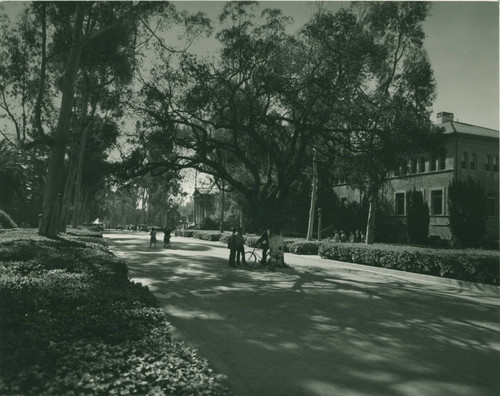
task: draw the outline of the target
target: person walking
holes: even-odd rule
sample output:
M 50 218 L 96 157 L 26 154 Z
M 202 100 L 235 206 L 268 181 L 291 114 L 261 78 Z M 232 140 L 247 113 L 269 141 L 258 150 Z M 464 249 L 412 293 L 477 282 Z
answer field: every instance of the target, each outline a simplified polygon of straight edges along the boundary
M 151 249 L 152 245 L 156 250 L 156 241 L 157 243 L 156 235 L 156 231 L 154 227 L 152 227 L 150 233 L 150 246 L 149 246 Z
M 232 228 L 232 233 L 229 238 L 228 245 L 229 250 L 230 248 L 229 265 L 231 267 L 235 267 L 236 246 L 236 228 Z
M 269 247 L 269 241 L 268 232 L 266 229 L 263 234 L 261 236 L 257 241 L 257 245 L 261 244 L 260 245 L 262 248 L 262 258 L 260 262 L 264 265 L 266 264 L 267 258 L 267 254 Z
M 166 225 L 164 228 L 164 238 L 163 240 L 164 244 L 164 248 L 169 248 L 171 247 L 170 242 L 170 237 L 171 231 Z
M 236 245 L 236 265 L 239 266 L 240 264 L 240 254 L 241 256 L 241 261 L 245 266 L 246 264 L 244 246 L 244 238 L 242 233 L 242 229 L 243 228 L 239 227 L 235 237 L 236 241 L 235 243 Z

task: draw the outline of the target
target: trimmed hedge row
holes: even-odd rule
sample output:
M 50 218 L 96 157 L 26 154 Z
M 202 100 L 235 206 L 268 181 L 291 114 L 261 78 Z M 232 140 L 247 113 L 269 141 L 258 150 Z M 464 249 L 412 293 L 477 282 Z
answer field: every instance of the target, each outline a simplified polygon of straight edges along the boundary
M 407 246 L 381 245 L 383 244 L 368 245 L 326 242 L 320 245 L 319 253 L 322 258 L 337 260 L 366 265 L 405 271 L 436 276 L 495 285 L 499 285 L 499 257 L 498 252 L 492 251 L 470 250 L 458 250 L 423 248 Z
M 56 241 L 37 236 L 34 230 L 14 230 L 0 233 L 0 335 L 0 394 L 32 394 L 43 395 L 66 394 L 164 394 L 187 395 L 226 395 L 229 391 L 221 384 L 222 377 L 213 373 L 206 361 L 197 356 L 196 351 L 180 342 L 172 339 L 170 327 L 166 313 L 158 308 L 156 299 L 146 287 L 128 280 L 126 265 L 108 252 L 104 240 L 87 233 L 82 237 L 64 235 Z
M 318 255 L 318 246 L 323 242 L 315 241 L 305 241 L 299 238 L 286 238 L 284 241 L 284 252 L 288 252 L 305 255 Z M 204 240 L 215 241 L 219 241 L 225 244 L 228 243 L 231 232 L 227 232 L 221 233 L 217 231 L 193 230 L 175 230 L 175 236 L 192 237 Z M 250 234 L 244 235 L 245 243 L 248 247 L 258 247 L 257 242 L 260 236 Z
M 495 285 L 499 285 L 499 255 L 497 251 L 479 250 L 461 250 L 439 249 L 420 247 L 376 244 L 368 245 L 357 243 L 340 243 L 328 241 L 307 241 L 297 238 L 285 238 L 284 243 L 284 252 L 288 252 L 303 255 L 319 255 L 323 258 L 392 269 L 455 279 Z M 222 234 L 214 231 L 180 230 L 175 234 L 209 240 L 219 240 L 223 243 L 227 244 L 230 235 L 229 231 Z M 259 236 L 248 234 L 245 238 L 245 244 L 250 247 L 257 247 Z

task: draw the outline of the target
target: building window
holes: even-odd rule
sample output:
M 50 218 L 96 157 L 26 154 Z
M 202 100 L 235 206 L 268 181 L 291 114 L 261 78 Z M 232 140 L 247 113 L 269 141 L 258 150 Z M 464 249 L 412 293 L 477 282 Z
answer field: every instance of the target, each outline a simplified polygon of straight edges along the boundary
M 490 155 L 487 155 L 486 158 L 485 167 L 485 171 L 490 171 L 492 168 L 492 159 Z
M 395 193 L 395 212 L 397 216 L 404 216 L 405 214 L 405 194 L 406 193 L 403 192 L 399 193 Z
M 442 189 L 438 190 L 431 190 L 431 214 L 434 215 L 443 215 L 444 213 L 444 207 L 443 200 L 444 196 L 443 191 Z
M 462 153 L 461 169 L 467 169 L 468 161 L 468 154 L 465 152 Z
M 442 154 L 439 159 L 439 170 L 444 170 L 446 167 L 446 155 L 444 154 Z
M 477 156 L 474 152 L 471 157 L 471 162 L 470 160 L 469 168 L 472 170 L 476 170 L 477 168 Z
M 424 173 L 425 171 L 425 157 L 420 157 L 419 162 L 419 171 L 420 173 Z
M 436 159 L 435 155 L 432 155 L 430 161 L 430 171 L 435 171 L 436 169 Z
M 491 217 L 497 216 L 496 215 L 496 209 L 497 207 L 496 200 L 495 196 L 488 196 L 487 199 L 487 215 Z
M 411 162 L 411 173 L 413 174 L 417 173 L 417 159 L 412 159 Z
M 495 156 L 493 159 L 493 171 L 498 173 L 498 163 L 499 159 L 498 156 Z
M 347 206 L 348 200 L 348 198 L 346 197 L 341 197 L 340 202 L 342 207 L 343 205 L 343 207 Z

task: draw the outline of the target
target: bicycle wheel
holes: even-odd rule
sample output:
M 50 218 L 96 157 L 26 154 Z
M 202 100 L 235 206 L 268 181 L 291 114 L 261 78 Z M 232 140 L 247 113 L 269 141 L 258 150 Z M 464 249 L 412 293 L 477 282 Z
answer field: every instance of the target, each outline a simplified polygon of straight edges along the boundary
M 246 265 L 249 266 L 255 266 L 256 262 L 257 262 L 257 258 L 254 252 L 252 251 L 248 251 L 246 252 L 245 253 L 245 257 Z

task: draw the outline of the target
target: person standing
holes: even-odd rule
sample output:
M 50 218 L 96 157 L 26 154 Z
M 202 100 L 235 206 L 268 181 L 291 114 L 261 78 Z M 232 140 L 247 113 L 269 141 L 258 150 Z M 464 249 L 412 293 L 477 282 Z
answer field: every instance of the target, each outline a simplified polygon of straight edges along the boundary
M 268 232 L 266 229 L 263 234 L 261 236 L 257 241 L 257 245 L 261 244 L 260 245 L 262 248 L 262 258 L 260 262 L 264 265 L 266 264 L 267 258 L 267 254 L 269 247 L 269 241 Z
M 229 265 L 231 267 L 235 267 L 236 246 L 236 228 L 234 228 L 233 227 L 231 236 L 229 238 L 228 245 L 229 250 L 230 248 Z
M 150 246 L 149 246 L 151 249 L 152 245 L 156 250 L 156 241 L 157 243 L 156 235 L 156 231 L 154 227 L 152 227 L 150 233 Z
M 171 231 L 166 225 L 164 228 L 164 240 L 163 238 L 164 244 L 164 248 L 170 248 L 170 237 Z
M 236 266 L 240 265 L 240 254 L 241 256 L 241 261 L 245 266 L 246 264 L 244 246 L 244 238 L 242 233 L 242 229 L 243 228 L 239 227 L 235 237 L 236 241 Z

